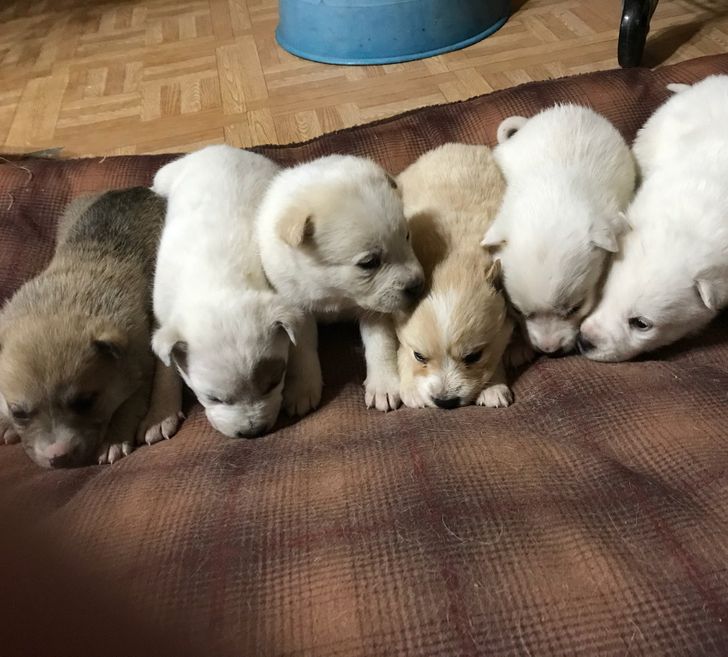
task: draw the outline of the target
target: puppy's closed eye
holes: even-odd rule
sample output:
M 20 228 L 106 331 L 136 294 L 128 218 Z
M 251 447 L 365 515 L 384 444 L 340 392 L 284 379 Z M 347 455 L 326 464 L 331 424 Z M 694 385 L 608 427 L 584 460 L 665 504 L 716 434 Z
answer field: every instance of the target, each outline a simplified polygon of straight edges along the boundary
M 562 313 L 564 318 L 568 319 L 573 316 L 580 311 L 584 304 L 584 301 L 574 305 L 566 309 Z
M 83 393 L 72 398 L 67 402 L 67 406 L 73 413 L 80 414 L 88 413 L 93 407 L 96 401 L 98 394 L 96 393 Z
M 369 254 L 357 262 L 357 266 L 361 269 L 366 270 L 373 270 L 379 268 L 381 264 L 381 257 L 377 254 Z
M 11 404 L 9 407 L 10 414 L 12 415 L 13 420 L 19 423 L 27 422 L 31 419 L 33 415 L 33 411 L 25 407 L 18 404 Z
M 477 362 L 481 359 L 484 350 L 481 349 L 476 351 L 469 353 L 462 358 L 463 363 L 467 365 L 473 364 Z

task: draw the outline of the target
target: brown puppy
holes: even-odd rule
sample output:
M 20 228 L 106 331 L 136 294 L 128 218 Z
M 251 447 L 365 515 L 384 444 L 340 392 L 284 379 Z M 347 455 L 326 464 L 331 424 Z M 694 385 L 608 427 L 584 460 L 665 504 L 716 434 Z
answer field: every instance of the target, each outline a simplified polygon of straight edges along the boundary
M 45 271 L 21 287 L 0 313 L 0 443 L 21 440 L 28 456 L 43 467 L 66 467 L 111 462 L 133 451 L 137 437 L 152 439 L 162 431 L 161 417 L 147 418 L 154 371 L 154 358 L 150 348 L 151 320 L 151 285 L 155 255 L 164 218 L 165 201 L 146 188 L 135 188 L 78 199 L 69 205 L 60 223 L 58 245 L 53 259 Z M 167 420 L 164 428 L 167 434 L 176 430 L 176 422 Z
M 505 299 L 499 289 L 500 265 L 479 247 L 478 235 L 486 230 L 499 208 L 505 189 L 505 183 L 488 147 L 447 144 L 424 155 L 401 174 L 398 181 L 401 188 L 414 250 L 424 269 L 426 278 L 426 294 L 411 314 L 398 316 L 396 329 L 399 342 L 398 359 L 402 402 L 407 406 L 450 408 L 472 404 L 495 407 L 510 405 L 513 395 L 506 384 L 501 361 L 512 332 L 512 323 L 507 317 Z

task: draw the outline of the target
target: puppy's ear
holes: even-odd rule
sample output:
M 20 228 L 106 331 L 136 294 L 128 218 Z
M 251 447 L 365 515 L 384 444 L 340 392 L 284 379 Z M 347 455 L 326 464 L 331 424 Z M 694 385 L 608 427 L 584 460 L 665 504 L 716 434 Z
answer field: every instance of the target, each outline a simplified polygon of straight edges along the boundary
M 619 249 L 619 245 L 614 231 L 610 225 L 606 223 L 600 226 L 593 226 L 591 230 L 590 240 L 595 247 L 600 248 L 610 253 L 617 253 Z
M 717 266 L 706 270 L 700 273 L 695 281 L 696 287 L 701 299 L 707 308 L 716 312 L 728 306 L 728 266 Z
M 106 357 L 118 360 L 124 353 L 128 345 L 128 336 L 116 328 L 110 328 L 101 332 L 92 340 L 92 344 L 98 353 Z
M 288 336 L 292 344 L 296 347 L 298 337 L 304 321 L 304 313 L 297 308 L 286 306 L 282 306 L 275 310 L 273 324 L 274 328 L 280 330 L 284 330 Z
M 633 228 L 626 213 L 621 211 L 617 215 L 617 217 L 613 224 L 618 235 L 622 235 L 632 230 Z
M 494 250 L 504 245 L 506 241 L 506 231 L 500 222 L 496 222 L 491 225 L 480 244 L 483 247 L 490 250 Z
M 680 93 L 690 88 L 692 86 L 688 84 L 678 83 L 671 83 L 665 86 L 669 91 L 675 94 Z
M 306 215 L 298 213 L 297 208 L 292 208 L 287 213 L 279 222 L 277 226 L 277 234 L 285 243 L 294 248 L 298 248 L 313 237 L 315 230 L 313 215 Z
M 169 367 L 175 363 L 181 370 L 186 371 L 187 367 L 187 361 L 188 345 L 183 339 L 180 333 L 174 328 L 170 326 L 164 326 L 158 328 L 154 333 L 152 339 L 152 349 L 162 362 Z
M 502 282 L 502 268 L 500 259 L 495 259 L 486 271 L 486 281 L 498 291 L 501 292 L 503 287 Z

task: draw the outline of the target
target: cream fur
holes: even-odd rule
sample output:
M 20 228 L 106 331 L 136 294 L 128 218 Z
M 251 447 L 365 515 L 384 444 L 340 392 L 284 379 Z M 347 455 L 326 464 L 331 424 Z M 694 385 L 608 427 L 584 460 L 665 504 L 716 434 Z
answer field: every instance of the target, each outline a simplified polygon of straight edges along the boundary
M 513 308 L 517 313 L 528 341 L 538 350 L 549 353 L 573 349 L 579 324 L 596 302 L 599 283 L 610 253 L 617 251 L 619 237 L 625 227 L 619 215 L 626 207 L 634 191 L 636 174 L 633 159 L 623 138 L 607 120 L 590 109 L 573 105 L 561 105 L 545 110 L 526 121 L 517 117 L 506 120 L 498 134 L 504 140 L 493 153 L 505 176 L 507 188 L 502 206 L 482 243 L 501 259 L 504 273 L 504 284 Z
M 620 361 L 671 343 L 704 327 L 728 301 L 728 75 L 709 77 L 691 87 L 679 85 L 676 94 L 657 110 L 640 131 L 634 145 L 634 151 L 644 176 L 644 181 L 627 213 L 632 230 L 624 236 L 623 250 L 612 266 L 598 307 L 582 324 L 580 345 L 584 353 L 595 360 Z
M 365 400 L 368 406 L 387 411 L 399 405 L 399 387 L 396 362 L 388 357 L 394 338 L 388 314 L 408 307 L 422 288 L 422 271 L 409 243 L 400 194 L 385 171 L 371 160 L 352 156 L 334 155 L 295 166 L 280 173 L 271 184 L 258 216 L 257 231 L 263 265 L 268 279 L 282 297 L 323 320 L 343 317 L 360 318 L 367 365 Z M 375 264 L 367 269 L 360 265 L 367 262 Z
M 399 339 L 398 358 L 402 400 L 409 407 L 462 406 L 474 403 L 489 406 L 508 406 L 512 400 L 512 394 L 505 382 L 501 361 L 513 328 L 507 316 L 504 297 L 498 290 L 500 267 L 477 242 L 492 221 L 502 200 L 506 184 L 488 147 L 447 144 L 424 155 L 401 174 L 398 181 L 403 191 L 404 204 L 415 251 L 424 268 L 427 284 L 426 295 L 411 313 L 397 314 L 396 330 Z M 470 364 L 466 360 L 472 353 L 478 355 Z M 424 364 L 417 359 L 415 352 L 428 361 Z

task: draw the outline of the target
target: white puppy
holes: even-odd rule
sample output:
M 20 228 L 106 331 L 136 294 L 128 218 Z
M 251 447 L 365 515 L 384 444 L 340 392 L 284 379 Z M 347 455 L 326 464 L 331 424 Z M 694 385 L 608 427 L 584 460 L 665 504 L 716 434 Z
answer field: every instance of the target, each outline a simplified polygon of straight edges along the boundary
M 547 353 L 573 350 L 579 325 L 592 308 L 609 254 L 616 252 L 623 223 L 620 215 L 633 195 L 636 176 L 634 162 L 627 145 L 617 130 L 604 118 L 588 108 L 572 105 L 551 107 L 529 119 L 512 117 L 501 124 L 498 133 L 500 143 L 493 152 L 505 176 L 507 187 L 502 206 L 493 224 L 486 233 L 482 243 L 501 259 L 505 288 L 513 309 L 517 313 L 528 341 L 537 350 Z
M 231 437 L 256 436 L 272 428 L 284 397 L 288 411 L 303 413 L 316 406 L 320 398 L 321 376 L 314 368 L 304 385 L 293 377 L 292 389 L 284 390 L 287 366 L 293 370 L 296 364 L 288 361 L 292 343 L 305 343 L 315 356 L 316 342 L 315 325 L 271 290 L 262 269 L 254 234 L 254 216 L 266 189 L 280 168 L 265 157 L 226 146 L 210 146 L 164 166 L 155 177 L 153 190 L 169 199 L 167 218 L 159 249 L 154 288 L 154 311 L 160 327 L 153 336 L 153 349 L 163 362 L 174 364 L 206 410 L 207 417 L 215 428 Z
M 335 155 L 305 163 L 281 172 L 269 188 L 258 217 L 258 237 L 264 269 L 272 285 L 285 299 L 324 320 L 348 317 L 359 317 L 367 365 L 366 404 L 384 411 L 396 408 L 400 400 L 396 357 L 396 339 L 389 314 L 408 307 L 418 299 L 423 289 L 423 271 L 411 247 L 400 194 L 393 179 L 373 161 L 359 157 Z
M 728 76 L 712 76 L 691 87 L 678 87 L 678 93 L 656 111 L 639 132 L 633 149 L 645 178 L 627 214 L 633 229 L 625 235 L 622 252 L 612 265 L 599 306 L 582 324 L 579 344 L 583 353 L 594 360 L 621 361 L 671 343 L 704 327 L 728 301 Z
M 412 313 L 401 313 L 396 316 L 397 333 L 400 343 L 398 355 L 402 401 L 409 407 L 454 408 L 471 404 L 495 407 L 509 405 L 513 398 L 505 379 L 501 361 L 513 329 L 500 288 L 500 265 L 476 243 L 494 217 L 502 200 L 505 183 L 488 147 L 457 144 L 447 144 L 425 154 L 400 174 L 398 181 L 401 188 L 415 251 L 426 272 L 427 292 Z

